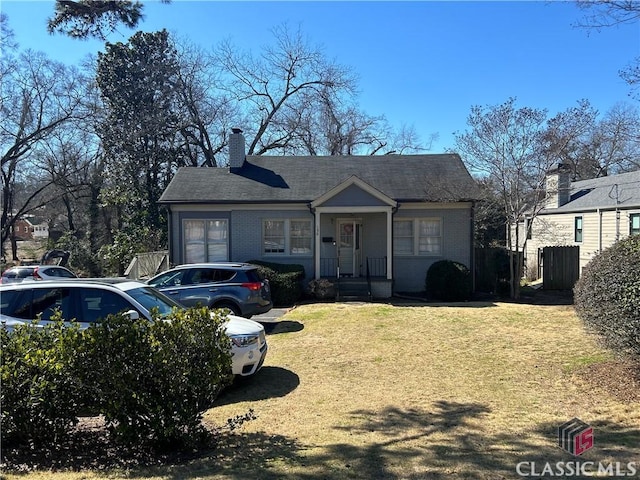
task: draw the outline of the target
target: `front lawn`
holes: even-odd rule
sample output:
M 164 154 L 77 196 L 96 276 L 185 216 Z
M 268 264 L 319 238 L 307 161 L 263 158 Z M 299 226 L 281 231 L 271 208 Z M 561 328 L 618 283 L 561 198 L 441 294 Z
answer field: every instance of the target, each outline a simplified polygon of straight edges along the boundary
M 184 459 L 150 467 L 92 471 L 7 475 L 12 479 L 52 478 L 57 479 L 128 478 L 141 479 L 408 479 L 465 478 L 478 479 L 517 478 L 515 467 L 520 462 L 543 464 L 577 460 L 557 446 L 557 427 L 576 416 L 594 428 L 595 446 L 578 458 L 582 462 L 640 462 L 640 389 L 636 370 L 620 362 L 599 347 L 583 329 L 571 306 L 537 306 L 502 303 L 471 303 L 458 306 L 362 304 L 335 304 L 304 305 L 289 312 L 269 338 L 270 352 L 263 370 L 249 382 L 241 382 L 223 395 L 205 417 L 207 422 L 217 426 L 252 409 L 256 419 L 246 422 L 241 428 L 221 434 L 219 448 Z

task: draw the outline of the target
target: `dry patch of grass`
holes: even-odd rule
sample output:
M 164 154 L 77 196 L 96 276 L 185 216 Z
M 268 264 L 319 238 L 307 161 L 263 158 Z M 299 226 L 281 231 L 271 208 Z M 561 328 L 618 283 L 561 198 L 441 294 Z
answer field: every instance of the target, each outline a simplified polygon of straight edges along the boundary
M 616 371 L 635 378 L 633 366 L 624 366 L 598 347 L 593 338 L 585 334 L 571 307 L 473 303 L 456 306 L 425 306 L 373 304 L 325 304 L 301 306 L 288 313 L 269 339 L 270 349 L 266 365 L 256 377 L 229 390 L 206 415 L 206 422 L 217 425 L 252 408 L 257 417 L 237 431 L 222 434 L 218 448 L 183 462 L 126 471 L 30 474 L 22 478 L 86 479 L 90 478 L 201 479 L 332 479 L 515 478 L 515 465 L 521 461 L 569 461 L 573 459 L 556 446 L 556 428 L 575 416 L 595 427 L 595 447 L 579 459 L 583 461 L 640 461 L 640 401 L 636 384 L 621 394 L 620 388 L 612 388 L 606 372 Z

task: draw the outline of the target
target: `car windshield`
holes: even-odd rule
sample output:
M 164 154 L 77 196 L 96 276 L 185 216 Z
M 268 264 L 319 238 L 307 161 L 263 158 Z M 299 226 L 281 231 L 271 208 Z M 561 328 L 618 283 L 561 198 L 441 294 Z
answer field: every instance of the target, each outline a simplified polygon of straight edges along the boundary
M 126 291 L 128 294 L 143 306 L 150 312 L 155 308 L 162 317 L 169 315 L 174 308 L 184 309 L 184 307 L 158 291 L 151 287 L 141 287 Z

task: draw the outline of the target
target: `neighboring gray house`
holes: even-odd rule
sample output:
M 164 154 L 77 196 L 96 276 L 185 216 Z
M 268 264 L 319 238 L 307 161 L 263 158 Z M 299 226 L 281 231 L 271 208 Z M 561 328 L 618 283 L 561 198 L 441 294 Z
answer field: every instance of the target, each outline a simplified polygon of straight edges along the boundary
M 632 172 L 573 182 L 570 182 L 570 170 L 560 166 L 548 173 L 546 181 L 547 194 L 545 207 L 532 221 L 530 236 L 526 241 L 525 259 L 528 270 L 535 273 L 540 271 L 542 248 L 549 246 L 579 246 L 580 262 L 580 270 L 598 253 L 620 239 L 632 234 L 640 234 L 640 170 Z M 517 226 L 521 229 L 520 238 L 524 238 L 526 224 L 522 222 Z
M 169 256 L 172 264 L 227 260 L 232 261 L 264 260 L 272 262 L 303 264 L 307 278 L 365 277 L 368 273 L 373 279 L 372 292 L 375 297 L 389 297 L 394 292 L 418 292 L 424 290 L 426 271 L 433 262 L 443 259 L 455 260 L 473 268 L 473 220 L 474 202 L 478 197 L 477 186 L 457 154 L 426 155 L 273 157 L 267 156 L 245 156 L 245 139 L 240 130 L 235 129 L 230 136 L 230 168 L 180 168 L 159 200 L 169 211 Z

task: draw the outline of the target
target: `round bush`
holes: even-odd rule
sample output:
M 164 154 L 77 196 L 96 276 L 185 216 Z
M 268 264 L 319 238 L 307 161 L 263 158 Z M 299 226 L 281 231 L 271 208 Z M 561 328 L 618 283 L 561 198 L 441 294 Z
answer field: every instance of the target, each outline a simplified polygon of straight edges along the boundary
M 633 235 L 616 243 L 593 258 L 585 268 L 574 288 L 574 301 L 577 314 L 589 329 L 601 335 L 605 345 L 615 350 L 629 352 L 635 355 L 640 355 L 640 235 Z
M 462 301 L 467 300 L 471 297 L 472 289 L 472 279 L 470 270 L 463 264 L 449 260 L 442 260 L 436 262 L 429 267 L 426 277 L 426 293 L 432 298 L 444 301 Z

